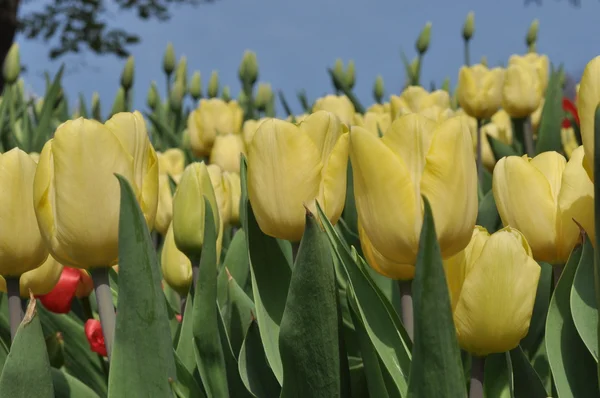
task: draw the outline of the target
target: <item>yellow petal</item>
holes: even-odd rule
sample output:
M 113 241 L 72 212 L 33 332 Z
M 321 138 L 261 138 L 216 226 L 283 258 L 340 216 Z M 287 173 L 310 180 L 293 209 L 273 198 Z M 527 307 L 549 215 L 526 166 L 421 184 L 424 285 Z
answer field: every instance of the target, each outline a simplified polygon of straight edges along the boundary
M 30 290 L 35 295 L 43 295 L 49 293 L 55 286 L 59 280 L 63 269 L 63 266 L 55 260 L 52 256 L 48 256 L 44 263 L 35 269 L 28 271 L 21 275 L 20 280 L 20 296 L 28 299 Z
M 505 110 L 501 109 L 492 116 L 491 120 L 499 129 L 499 134 L 496 138 L 505 144 L 512 145 L 512 138 L 513 134 L 512 127 L 512 121 L 510 116 Z
M 596 108 L 600 105 L 600 56 L 597 56 L 587 64 L 580 82 L 580 88 L 577 95 L 577 108 L 580 120 L 580 126 L 582 139 L 585 152 L 585 166 L 588 173 L 591 177 L 593 182 L 594 178 L 593 166 L 594 162 L 594 124 Z
M 320 110 L 331 112 L 338 116 L 341 122 L 349 126 L 351 125 L 355 112 L 354 104 L 344 95 L 340 96 L 328 95 L 324 97 L 316 100 L 312 110 L 316 112 Z
M 399 280 L 411 280 L 414 278 L 415 268 L 413 265 L 396 263 L 386 258 L 378 251 L 373 246 L 367 235 L 359 222 L 358 225 L 359 238 L 361 243 L 361 247 L 367 263 L 377 272 L 389 278 Z
M 159 194 L 157 212 L 155 223 L 155 228 L 161 235 L 165 235 L 170 224 L 171 224 L 173 209 L 173 202 L 171 188 L 169 178 L 166 174 L 161 174 L 159 177 Z
M 245 147 L 242 136 L 238 134 L 229 134 L 225 135 L 220 135 L 216 137 L 210 156 L 210 163 L 217 165 L 224 171 L 237 172 L 239 174 L 241 154 L 245 153 Z
M 335 225 L 342 213 L 345 204 L 346 194 L 348 155 L 349 133 L 345 133 L 337 141 L 333 149 L 330 153 L 322 170 L 322 178 L 320 186 L 319 199 L 321 205 L 330 222 Z
M 195 155 L 199 157 L 209 155 L 212 144 L 214 141 L 214 136 L 207 136 L 201 128 L 202 126 L 198 109 L 191 111 L 187 120 L 187 129 L 191 147 Z
M 436 231 L 443 257 L 448 257 L 465 248 L 469 242 L 474 227 L 478 209 L 477 188 L 477 173 L 473 151 L 473 145 L 468 125 L 461 116 L 452 118 L 437 126 L 433 134 L 433 138 L 426 158 L 426 162 L 421 181 L 421 193 L 430 201 L 435 222 Z
M 519 118 L 523 118 L 532 114 L 539 106 L 542 96 L 539 78 L 535 70 L 532 66 L 524 64 L 514 64 L 507 67 L 502 93 L 503 97 L 502 102 L 502 106 L 512 117 Z
M 161 264 L 162 274 L 164 279 L 170 287 L 177 291 L 182 297 L 186 296 L 192 282 L 192 267 L 189 258 L 182 252 L 178 249 L 175 243 L 172 224 L 167 231 L 161 254 Z
M 394 262 L 404 264 L 414 264 L 418 248 L 418 244 L 422 221 L 420 202 L 416 202 L 415 191 L 410 172 L 403 160 L 399 157 L 379 139 L 360 127 L 352 127 L 350 134 L 350 155 L 352 164 L 354 181 L 354 193 L 359 220 L 373 245 L 382 255 Z
M 339 118 L 334 113 L 323 111 L 317 111 L 306 118 L 305 120 L 298 124 L 299 130 L 311 138 L 315 145 L 321 152 L 321 160 L 324 164 L 329 155 L 342 133 L 342 126 Z
M 459 343 L 462 348 L 475 355 L 484 356 L 493 353 L 501 353 L 516 347 L 521 339 L 527 334 L 531 318 L 541 268 L 532 258 L 528 256 L 521 243 L 518 231 L 505 228 L 492 235 L 487 242 L 464 282 L 454 314 L 454 319 Z
M 228 224 L 231 216 L 231 207 L 230 196 L 226 189 L 223 179 L 222 170 L 216 165 L 208 165 L 207 169 L 213 189 L 218 206 L 220 217 L 224 225 Z
M 165 173 L 170 175 L 173 177 L 182 174 L 184 170 L 185 166 L 185 154 L 181 149 L 177 148 L 170 148 L 163 153 L 159 155 L 157 154 L 159 165 L 159 173 Z
M 227 190 L 229 193 L 231 205 L 231 212 L 230 223 L 234 225 L 240 225 L 240 211 L 241 189 L 241 182 L 240 177 L 237 173 L 225 172 L 224 171 L 223 176 L 227 184 Z
M 248 150 L 248 192 L 253 211 L 261 229 L 265 234 L 283 239 L 299 241 L 304 231 L 305 219 L 304 204 L 310 204 L 318 195 L 322 171 L 321 152 L 308 135 L 303 133 L 294 124 L 271 118 L 260 125 Z

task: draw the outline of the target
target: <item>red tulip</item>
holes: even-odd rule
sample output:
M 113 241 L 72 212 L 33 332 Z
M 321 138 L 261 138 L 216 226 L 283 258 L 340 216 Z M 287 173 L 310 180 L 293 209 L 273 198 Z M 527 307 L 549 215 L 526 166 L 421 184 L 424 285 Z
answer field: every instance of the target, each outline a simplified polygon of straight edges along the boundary
M 104 338 L 102 330 L 100 321 L 93 319 L 88 319 L 85 324 L 84 330 L 92 351 L 99 354 L 103 356 L 107 356 L 107 352 Z
M 570 113 L 575 121 L 578 126 L 580 122 L 576 106 L 575 105 L 572 101 L 565 97 L 564 97 L 562 101 L 562 107 L 564 111 Z M 562 127 L 565 128 L 571 127 L 571 124 L 569 119 L 565 117 L 562 123 Z
M 42 304 L 49 310 L 54 313 L 65 314 L 69 312 L 71 308 L 71 303 L 74 297 L 87 297 L 93 289 L 93 283 L 90 277 L 85 270 L 67 267 L 64 267 L 58 282 L 50 292 L 44 295 L 38 296 Z

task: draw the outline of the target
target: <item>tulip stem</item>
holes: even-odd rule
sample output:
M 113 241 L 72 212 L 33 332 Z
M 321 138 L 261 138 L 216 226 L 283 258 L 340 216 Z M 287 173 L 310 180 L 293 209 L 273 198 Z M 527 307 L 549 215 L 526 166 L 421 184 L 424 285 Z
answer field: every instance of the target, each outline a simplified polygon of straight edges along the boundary
M 478 179 L 480 186 L 482 183 L 483 176 L 482 153 L 482 129 L 483 123 L 482 119 L 477 119 L 477 135 L 476 152 L 477 150 L 476 159 L 476 163 L 478 175 Z
M 483 357 L 472 356 L 471 367 L 471 376 L 470 383 L 469 398 L 483 398 L 484 394 L 483 393 L 484 369 L 485 362 L 485 358 Z
M 533 157 L 535 155 L 534 151 L 533 132 L 527 118 L 512 118 L 512 121 L 515 138 L 513 145 L 515 149 L 520 154 L 524 151 L 529 157 Z
M 406 281 L 400 280 L 398 284 L 400 292 L 401 312 L 401 318 L 405 329 L 411 340 L 413 340 L 414 330 L 413 307 L 412 288 L 410 280 Z
M 81 303 L 84 316 L 86 321 L 90 319 L 94 319 L 93 311 L 91 305 L 91 301 L 90 303 L 89 297 L 86 296 L 79 299 Z M 109 371 L 108 366 L 104 358 L 101 354 L 97 354 L 105 375 L 108 380 Z
M 563 270 L 564 266 L 564 265 L 560 264 L 562 265 L 554 265 L 553 268 L 553 273 L 554 289 L 556 289 L 556 285 L 557 286 Z
M 115 310 L 112 299 L 112 294 L 109 281 L 109 267 L 99 267 L 91 270 L 91 276 L 94 283 L 94 290 L 96 297 L 98 310 L 107 352 L 108 359 L 110 363 L 114 338 L 116 319 Z
M 9 313 L 10 323 L 11 337 L 11 341 L 14 341 L 18 328 L 23 318 L 23 311 L 21 302 L 20 291 L 20 283 L 19 281 L 20 277 L 7 277 L 6 281 L 8 300 Z
M 191 260 L 192 271 L 193 281 L 192 279 L 193 284 L 193 288 L 195 289 L 197 285 L 199 272 L 200 256 L 195 255 L 188 258 Z
M 470 66 L 470 55 L 469 40 L 464 40 L 464 60 L 465 64 L 467 67 Z

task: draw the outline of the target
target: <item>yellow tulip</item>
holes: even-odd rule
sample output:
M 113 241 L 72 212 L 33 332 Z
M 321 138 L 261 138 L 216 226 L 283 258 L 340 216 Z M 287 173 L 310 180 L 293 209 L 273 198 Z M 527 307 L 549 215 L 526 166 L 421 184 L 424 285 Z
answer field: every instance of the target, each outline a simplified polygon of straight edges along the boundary
M 63 269 L 63 266 L 56 261 L 52 256 L 48 256 L 46 260 L 43 264 L 36 268 L 26 272 L 21 275 L 19 280 L 20 288 L 20 296 L 23 298 L 29 298 L 29 290 L 36 296 L 49 293 L 55 286 L 59 280 Z M 6 280 L 0 275 L 0 291 L 6 292 Z
M 597 56 L 587 64 L 580 82 L 580 88 L 577 94 L 577 108 L 580 120 L 580 125 L 581 135 L 585 152 L 584 166 L 594 182 L 594 141 L 595 115 L 596 109 L 600 104 L 600 56 Z
M 211 99 L 201 99 L 197 108 L 188 115 L 187 127 L 189 132 L 191 148 L 197 156 L 208 156 L 217 136 L 233 133 L 240 133 L 243 120 L 243 110 L 235 100 L 227 102 L 220 99 L 213 98 Z
M 371 132 L 378 137 L 380 131 L 382 135 L 388 129 L 391 124 L 391 115 L 388 113 L 367 112 L 363 115 L 359 114 L 355 114 L 354 123 L 356 125 L 362 127 Z
M 240 225 L 240 211 L 241 189 L 241 182 L 239 174 L 235 173 L 228 172 L 224 172 L 223 177 L 225 184 L 226 191 L 230 199 L 231 210 L 230 215 L 230 223 L 234 225 Z
M 179 250 L 175 242 L 173 230 L 173 226 L 171 224 L 167 230 L 161 254 L 161 266 L 163 278 L 169 286 L 179 293 L 182 297 L 186 297 L 192 282 L 192 267 L 191 262 L 185 254 Z
M 504 70 L 500 68 L 489 69 L 481 64 L 478 64 L 470 67 L 466 66 L 461 67 L 459 74 L 457 92 L 457 98 L 460 105 L 469 115 L 478 119 L 488 119 L 500 108 L 502 100 L 502 89 L 504 77 Z
M 33 194 L 33 183 L 36 170 L 36 163 L 29 155 L 18 148 L 15 148 L 5 153 L 0 155 L 0 184 L 2 191 L 0 198 L 0 218 L 2 227 L 0 235 L 0 275 L 13 277 L 17 277 L 40 266 L 46 259 L 49 254 L 39 230 L 31 198 Z
M 579 147 L 575 133 L 574 129 L 571 127 L 566 128 L 561 128 L 561 142 L 565 153 L 567 158 L 569 159 L 572 157 L 572 153 Z
M 500 139 L 501 136 L 500 129 L 494 122 L 483 125 L 481 129 L 482 139 L 482 157 L 483 163 L 486 168 L 491 171 L 493 170 L 496 163 L 496 159 L 492 150 L 489 138 L 490 136 L 503 143 L 510 144 Z M 474 149 L 476 152 L 476 142 L 477 132 L 476 129 L 473 135 L 474 139 Z
M 40 157 L 39 153 L 35 152 L 31 152 L 30 154 L 29 152 L 29 155 L 36 163 L 37 164 L 39 160 L 39 155 Z
M 222 224 L 225 225 L 229 223 L 231 216 L 231 203 L 230 198 L 221 168 L 216 165 L 212 164 L 207 166 L 207 169 L 215 196 Z
M 544 152 L 534 158 L 512 156 L 501 159 L 496 166 L 493 176 L 493 192 L 497 207 L 504 225 L 519 229 L 527 239 L 533 251 L 535 259 L 553 264 L 564 264 L 579 239 L 579 229 L 574 220 L 581 224 L 593 240 L 594 236 L 594 224 L 593 185 L 585 171 L 582 164 L 584 153 L 581 146 L 573 152 L 571 159 L 567 162 L 563 156 L 555 152 Z
M 159 170 L 159 174 L 166 174 L 170 176 L 177 182 L 180 178 L 184 170 L 185 166 L 185 156 L 184 152 L 180 149 L 176 148 L 170 148 L 163 153 L 157 152 L 158 164 Z
M 512 145 L 513 135 L 512 121 L 510 116 L 505 110 L 501 109 L 491 117 L 491 122 L 498 127 L 498 139 L 507 144 Z
M 312 212 L 316 211 L 315 199 L 319 202 L 331 223 L 335 224 L 341 215 L 345 201 L 348 152 L 348 136 L 339 120 L 332 112 L 319 111 L 307 117 L 299 126 L 281 120 L 271 119 L 261 124 L 248 150 L 248 192 L 253 211 L 261 229 L 265 234 L 279 238 L 297 241 L 303 236 L 305 223 L 305 204 Z
M 394 262 L 388 259 L 379 252 L 373 245 L 366 234 L 359 221 L 358 226 L 359 238 L 364 257 L 370 266 L 379 273 L 389 278 L 403 280 L 413 280 L 415 273 L 415 266 L 411 264 L 403 264 Z
M 333 113 L 339 118 L 341 122 L 349 126 L 351 125 L 355 112 L 354 104 L 344 95 L 340 96 L 328 95 L 327 96 L 317 99 L 313 106 L 313 113 L 320 111 L 327 111 Z
M 177 190 L 173 198 L 173 218 L 172 222 L 174 237 L 177 247 L 188 256 L 196 256 L 200 255 L 204 238 L 205 206 L 204 197 L 208 200 L 212 210 L 216 231 L 221 231 L 221 223 L 218 205 L 208 169 L 204 162 L 194 162 L 187 166 L 183 174 Z
M 245 153 L 245 145 L 242 136 L 238 134 L 229 134 L 225 135 L 217 136 L 210 154 L 210 163 L 217 165 L 224 171 L 236 172 L 239 173 L 240 169 L 240 161 L 241 157 L 240 155 Z
M 455 116 L 455 112 L 450 108 L 444 108 L 434 105 L 429 107 L 425 108 L 418 112 L 420 114 L 434 121 L 439 124 L 454 116 Z M 476 125 L 476 120 L 475 123 Z
M 383 257 L 390 264 L 400 264 L 415 265 L 423 214 L 421 194 L 426 196 L 431 204 L 442 255 L 448 257 L 463 249 L 469 242 L 477 214 L 477 175 L 470 133 L 466 121 L 461 117 L 454 117 L 440 124 L 419 114 L 410 114 L 396 119 L 381 140 L 360 127 L 352 127 L 350 134 L 350 156 L 354 172 L 354 190 L 359 222 L 363 229 L 363 241 L 369 241 L 376 256 Z M 384 275 L 397 279 L 407 278 L 404 267 L 392 268 L 385 271 Z M 370 264 L 377 270 L 377 266 Z
M 518 230 L 508 227 L 496 232 L 490 236 L 484 228 L 478 226 L 473 230 L 471 241 L 465 249 L 444 262 L 458 341 L 462 349 L 478 356 L 485 356 L 492 353 L 503 353 L 516 347 L 528 331 L 532 314 L 541 268 L 531 256 L 531 250 L 524 236 Z
M 158 204 L 154 227 L 157 232 L 164 236 L 172 220 L 173 208 L 173 197 L 171 189 L 171 184 L 169 180 L 169 175 L 160 173 L 158 177 Z
M 436 105 L 443 109 L 450 108 L 450 101 L 449 94 L 443 90 L 437 90 L 430 93 L 420 86 L 409 86 L 404 90 L 400 96 L 391 95 L 390 99 L 390 103 L 392 118 L 393 120 L 400 116 L 410 113 L 415 113 L 432 106 Z
M 539 107 L 543 93 L 538 74 L 534 68 L 528 64 L 518 63 L 510 64 L 506 70 L 504 83 L 502 91 L 502 107 L 511 117 L 518 118 L 523 118 L 529 116 Z
M 374 104 L 369 107 L 366 111 L 367 112 L 380 113 L 390 113 L 390 103 L 388 102 L 389 103 L 378 104 Z
M 40 156 L 34 183 L 34 204 L 39 227 L 51 254 L 63 265 L 84 269 L 114 266 L 118 259 L 118 231 L 120 204 L 120 186 L 113 174 L 117 173 L 127 178 L 135 193 L 149 228 L 153 228 L 157 210 L 158 196 L 158 163 L 156 154 L 149 140 L 143 117 L 139 112 L 116 114 L 104 124 L 91 120 L 81 118 L 63 123 L 57 129 L 53 139 L 46 143 Z
M 534 52 L 530 52 L 525 55 L 521 56 L 517 55 L 512 55 L 509 59 L 509 65 L 515 65 L 520 64 L 529 66 L 534 68 L 538 76 L 540 84 L 540 89 L 542 93 L 545 93 L 548 84 L 549 76 L 549 60 L 547 56 L 538 54 Z
M 310 114 L 303 113 L 305 114 L 295 115 L 294 117 L 295 123 L 298 124 L 305 120 L 309 115 Z M 290 116 L 288 116 L 285 121 L 292 122 L 292 117 Z M 261 119 L 264 120 L 265 118 Z
M 242 128 L 242 133 L 244 140 L 245 145 L 248 146 L 252 140 L 257 129 L 262 122 L 268 118 L 262 118 L 258 120 L 251 120 L 253 119 L 247 120 L 245 121 Z

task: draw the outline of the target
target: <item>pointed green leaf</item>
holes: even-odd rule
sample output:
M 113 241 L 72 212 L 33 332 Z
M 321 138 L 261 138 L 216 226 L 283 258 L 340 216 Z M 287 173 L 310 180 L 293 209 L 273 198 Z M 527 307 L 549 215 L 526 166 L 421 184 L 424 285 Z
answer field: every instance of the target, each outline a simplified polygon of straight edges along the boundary
M 484 382 L 484 393 L 486 397 L 493 398 L 512 398 L 511 395 L 510 379 L 512 376 L 512 369 L 509 368 L 505 353 L 488 355 L 485 359 Z
M 222 313 L 223 319 L 232 350 L 237 360 L 244 338 L 245 334 L 253 318 L 253 314 L 255 310 L 254 304 L 237 283 L 235 279 L 228 273 L 228 269 L 224 267 L 224 271 L 228 278 L 225 306 L 221 309 Z
M 229 394 L 231 397 L 240 398 L 251 398 L 252 395 L 246 388 L 239 372 L 237 359 L 232 349 L 224 323 L 223 317 L 219 314 L 218 321 L 218 325 L 221 344 L 224 355 Z
M 176 371 L 165 299 L 162 290 L 158 261 L 145 220 L 130 184 L 124 177 L 117 175 L 121 190 L 121 198 L 119 224 L 119 300 L 116 317 L 115 336 L 109 379 L 109 396 L 128 396 L 132 390 L 139 396 L 172 397 L 169 378 L 176 378 Z
M 495 159 L 498 160 L 506 156 L 521 156 L 512 146 L 508 145 L 488 134 L 487 137 Z
M 181 397 L 186 398 L 190 397 L 201 398 L 206 398 L 206 396 L 196 381 L 193 375 L 193 372 L 190 372 L 186 366 L 181 360 L 177 354 L 178 353 L 174 353 L 175 362 L 177 375 L 177 379 L 172 382 L 178 386 L 175 389 L 177 390 Z
M 520 346 L 517 347 L 506 354 L 510 359 L 513 374 L 514 392 L 514 398 L 545 398 L 550 395 L 545 390 L 541 380 L 522 350 Z M 576 397 L 580 395 L 572 395 Z
M 245 290 L 250 278 L 249 263 L 248 251 L 245 233 L 243 229 L 239 229 L 235 234 L 228 248 L 223 264 L 224 267 L 227 267 L 231 275 L 240 287 Z
M 527 336 L 520 342 L 521 348 L 528 354 L 532 354 L 537 351 L 538 347 L 544 336 L 546 322 L 551 296 L 551 289 L 553 277 L 553 268 L 549 263 L 540 262 L 541 271 L 537 289 L 533 311 Z
M 35 309 L 37 300 L 31 300 L 26 313 L 17 331 L 0 377 L 0 396 L 14 398 L 54 398 L 54 391 L 50 364 L 48 357 L 41 325 Z
M 486 228 L 490 234 L 498 230 L 498 226 L 501 225 L 501 221 L 496 205 L 492 190 L 489 190 L 485 195 L 479 204 L 479 209 L 476 224 Z
M 89 113 L 86 104 L 85 98 L 83 94 L 81 92 L 79 95 L 79 105 L 78 103 L 79 108 L 79 112 L 82 118 L 89 118 Z
M 32 149 L 40 153 L 43 146 L 54 130 L 51 126 L 56 99 L 57 99 L 61 89 L 61 81 L 64 70 L 64 63 L 57 73 L 45 94 L 41 112 L 40 111 L 39 120 L 35 130 L 35 143 Z
M 179 338 L 177 343 L 176 352 L 180 361 L 185 367 L 192 376 L 196 368 L 196 359 L 194 351 L 195 344 L 193 336 L 193 326 L 194 322 L 193 317 L 193 305 L 194 307 L 193 289 L 191 289 L 187 297 L 185 310 L 183 316 L 180 331 Z
M 564 113 L 562 106 L 563 93 L 561 80 L 562 68 L 557 71 L 552 73 L 549 80 L 546 91 L 544 104 L 537 132 L 536 152 L 537 154 L 548 151 L 552 151 L 563 152 L 561 137 L 561 124 L 563 119 Z
M 100 396 L 78 379 L 56 368 L 51 368 L 51 373 L 53 382 L 54 394 L 55 397 L 66 397 L 89 398 L 100 398 Z
M 254 320 L 250 325 L 247 332 L 240 352 L 238 366 L 242 380 L 248 391 L 250 391 L 254 397 L 260 398 L 279 397 L 281 390 L 280 386 L 267 362 L 260 335 L 258 323 Z

